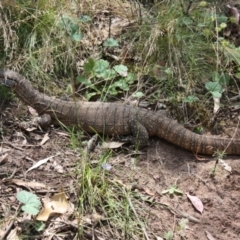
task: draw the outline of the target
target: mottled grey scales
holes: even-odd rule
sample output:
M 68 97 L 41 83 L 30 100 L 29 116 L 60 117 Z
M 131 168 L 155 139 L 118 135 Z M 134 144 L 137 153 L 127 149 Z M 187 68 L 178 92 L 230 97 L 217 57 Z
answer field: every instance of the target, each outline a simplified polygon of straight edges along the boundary
M 80 102 L 66 101 L 53 98 L 39 92 L 32 87 L 31 83 L 18 73 L 10 70 L 0 70 L 0 84 L 4 85 L 12 89 L 16 96 L 26 104 L 34 108 L 40 115 L 45 114 L 50 115 L 53 124 L 58 125 L 61 123 L 67 126 L 79 126 L 83 130 L 89 133 L 97 132 L 103 134 L 118 136 L 127 136 L 132 135 L 132 143 L 142 146 L 147 146 L 149 136 L 157 136 L 185 149 L 192 151 L 195 153 L 212 155 L 217 151 L 224 151 L 228 154 L 240 154 L 240 140 L 236 139 L 222 138 L 200 135 L 194 133 L 180 125 L 177 121 L 173 120 L 161 115 L 160 113 L 123 104 L 115 103 L 87 102 L 79 101 Z

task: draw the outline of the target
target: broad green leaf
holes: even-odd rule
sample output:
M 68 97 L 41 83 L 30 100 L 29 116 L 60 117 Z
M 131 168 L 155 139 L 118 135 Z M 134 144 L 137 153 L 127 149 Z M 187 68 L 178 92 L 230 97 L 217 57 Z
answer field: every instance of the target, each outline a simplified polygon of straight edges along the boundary
M 114 69 L 120 76 L 125 77 L 128 75 L 127 71 L 128 73 L 128 68 L 124 65 L 116 65 L 115 67 L 114 65 Z
M 91 21 L 91 17 L 87 15 L 83 15 L 79 17 L 79 21 L 81 22 L 85 22 L 83 23 Z
M 225 86 L 229 85 L 230 79 L 230 77 L 228 73 L 222 73 L 219 79 L 219 83 L 224 86 Z
M 35 230 L 39 232 L 44 230 L 46 225 L 47 224 L 45 224 L 41 221 L 36 221 L 35 223 L 34 221 L 34 226 Z
M 225 85 L 223 86 L 229 85 L 230 77 L 228 73 L 223 73 L 219 74 L 219 73 L 215 71 L 213 72 L 212 73 L 212 78 L 213 82 L 219 82 L 221 85 Z
M 133 97 L 140 98 L 144 96 L 144 93 L 140 92 L 135 92 L 137 93 L 132 94 Z
M 104 41 L 103 46 L 108 47 L 115 47 L 119 45 L 117 40 L 116 40 L 112 38 L 109 38 Z
M 66 15 L 62 15 L 60 19 L 58 24 L 61 28 L 65 29 L 65 31 L 69 34 L 71 39 L 75 41 L 81 41 L 83 37 L 83 36 L 80 30 L 79 25 L 79 20 L 76 18 L 71 17 Z
M 66 30 L 66 28 L 68 25 L 70 21 L 68 16 L 64 15 L 63 15 L 59 18 L 58 25 L 58 26 Z
M 234 76 L 240 79 L 240 72 L 238 72 L 234 74 Z
M 183 99 L 183 103 L 184 102 L 192 103 L 195 102 L 199 100 L 198 97 L 197 97 L 193 95 L 189 96 L 188 97 Z
M 182 17 L 182 19 L 181 19 L 183 24 L 188 25 L 189 25 L 194 21 L 189 17 Z
M 216 18 L 216 22 L 217 20 L 218 24 L 225 23 L 228 21 L 228 17 L 227 17 L 224 15 L 217 15 Z
M 220 77 L 220 75 L 217 71 L 213 71 L 212 74 L 212 81 L 214 82 L 218 82 Z
M 22 206 L 22 210 L 29 214 L 36 215 L 38 214 L 41 204 L 41 203 L 35 194 L 25 191 L 20 191 L 19 193 L 18 191 L 16 198 L 17 196 L 18 201 L 26 205 Z
M 100 92 L 94 85 L 94 84 L 89 81 L 89 80 L 82 76 L 78 76 L 77 79 L 77 81 L 83 84 L 87 87 L 93 89 L 97 92 L 100 93 Z
M 82 40 L 83 38 L 83 36 L 80 31 L 75 31 L 77 32 L 72 33 L 70 36 L 71 39 L 78 42 Z
M 34 205 L 30 204 L 26 204 L 28 205 L 23 205 L 21 208 L 23 211 L 29 214 L 33 215 L 37 215 L 39 212 L 39 208 L 36 208 Z
M 220 92 L 216 91 L 211 91 L 211 92 L 213 96 L 213 97 L 217 98 L 221 98 L 222 94 Z
M 69 33 L 73 33 L 71 34 L 78 32 L 79 30 L 79 25 L 78 24 L 73 22 L 72 20 L 69 24 L 68 29 L 69 27 Z
M 83 66 L 86 73 L 87 74 L 93 73 L 92 72 L 95 65 L 95 63 L 94 59 L 90 58 L 89 57 L 88 62 L 85 62 Z
M 135 80 L 136 81 L 137 80 L 137 76 L 133 73 L 127 73 L 129 74 L 125 77 L 124 78 L 125 81 L 129 84 L 133 84 Z
M 222 92 L 222 86 L 217 82 L 210 82 L 212 81 L 208 82 L 205 84 L 205 87 L 208 91 L 213 92 Z
M 82 76 L 78 76 L 77 78 L 77 82 L 84 84 L 86 86 L 90 86 L 92 83 L 86 78 Z
M 100 74 L 104 72 L 109 66 L 109 62 L 101 59 L 97 61 L 96 61 L 94 66 L 93 69 L 93 70 L 96 74 Z
M 87 93 L 86 96 L 87 100 L 88 100 L 92 99 L 90 98 L 98 94 L 97 92 L 90 92 L 92 93 Z
M 129 90 L 129 86 L 128 85 L 125 81 L 121 80 L 117 81 L 112 85 L 115 87 L 117 87 L 125 91 L 128 91 Z
M 62 15 L 59 20 L 58 24 L 60 27 L 64 29 L 69 33 L 73 30 L 75 29 L 73 28 L 77 29 L 78 25 L 76 27 L 76 19 L 75 19 L 71 17 L 66 15 Z
M 106 80 L 110 80 L 114 78 L 116 76 L 116 72 L 112 69 L 106 69 L 106 70 L 99 74 L 98 73 L 98 77 L 101 77 Z
M 105 92 L 113 96 L 117 95 L 119 92 L 119 90 L 117 90 L 115 85 L 113 84 L 109 87 L 106 86 L 104 89 L 104 93 Z

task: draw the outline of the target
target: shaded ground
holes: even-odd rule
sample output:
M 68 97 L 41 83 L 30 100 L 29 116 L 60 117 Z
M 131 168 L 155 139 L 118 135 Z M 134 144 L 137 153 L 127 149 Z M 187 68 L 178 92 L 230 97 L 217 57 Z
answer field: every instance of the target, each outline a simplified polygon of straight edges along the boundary
M 149 149 L 134 162 L 132 149 L 124 154 L 117 150 L 108 161 L 112 166 L 110 173 L 111 178 L 122 183 L 122 186 L 130 186 L 134 192 L 142 196 L 141 200 L 132 203 L 138 215 L 145 220 L 145 235 L 150 239 L 156 239 L 163 236 L 164 232 L 175 231 L 174 239 L 212 239 L 207 236 L 207 232 L 219 240 L 240 238 L 240 207 L 239 202 L 240 178 L 239 157 L 226 157 L 226 163 L 232 167 L 232 174 L 225 170 L 221 165 L 217 165 L 215 177 L 211 175 L 215 162 L 212 157 L 198 158 L 191 153 L 159 139 L 151 139 Z M 1 219 L 6 219 L 7 212 L 14 216 L 18 205 L 15 195 L 21 189 L 32 191 L 40 198 L 46 195 L 56 192 L 63 187 L 70 201 L 76 205 L 78 194 L 76 184 L 76 176 L 74 172 L 77 162 L 81 161 L 81 153 L 72 149 L 69 136 L 61 130 L 48 128 L 49 139 L 45 144 L 39 145 L 45 133 L 36 130 L 28 133 L 20 130 L 14 122 L 20 122 L 17 118 L 21 118 L 21 111 L 16 107 L 8 109 L 2 116 L 4 133 L 1 148 L 0 165 L 1 163 L 0 210 Z M 170 187 L 176 183 L 179 189 L 185 193 L 190 193 L 200 198 L 204 205 L 204 210 L 202 215 L 195 210 L 186 195 L 170 197 L 161 193 Z M 96 224 L 89 235 L 84 234 L 85 238 L 80 239 L 112 239 L 110 228 L 103 235 L 100 225 Z M 58 230 L 65 235 L 59 239 L 72 239 L 77 228 L 71 228 L 65 218 L 63 227 Z M 48 185 L 45 189 L 22 186 L 15 180 L 22 180 L 26 182 L 34 181 Z M 36 161 L 56 155 L 45 164 L 27 173 L 26 172 Z M 21 215 L 13 223 L 10 229 L 19 228 L 22 223 Z M 179 221 L 184 218 L 189 220 L 185 229 L 178 229 Z M 41 237 L 27 237 L 27 239 L 45 239 L 46 230 Z M 129 236 L 129 239 L 145 238 Z M 116 235 L 116 239 L 122 239 Z M 51 219 L 48 226 L 50 228 Z

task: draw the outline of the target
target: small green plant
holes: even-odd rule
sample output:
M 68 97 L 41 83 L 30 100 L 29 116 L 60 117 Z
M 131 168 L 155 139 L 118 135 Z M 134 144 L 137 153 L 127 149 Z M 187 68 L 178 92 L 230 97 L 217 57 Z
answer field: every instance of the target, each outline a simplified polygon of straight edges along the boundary
M 177 234 L 178 234 L 183 238 L 185 237 L 187 225 L 189 222 L 189 220 L 185 218 L 182 218 L 179 222 L 179 223 L 176 229 L 177 230 Z
M 162 194 L 170 194 L 168 195 L 173 196 L 174 194 L 178 195 L 182 195 L 184 193 L 180 190 L 179 190 L 177 185 L 175 183 L 174 185 L 169 188 L 169 189 L 162 191 Z
M 217 82 L 210 82 L 212 81 L 208 82 L 205 84 L 205 88 L 211 93 L 213 97 L 220 98 L 221 98 L 223 89 L 222 90 L 222 86 Z
M 215 176 L 217 170 L 217 166 L 219 162 L 219 159 L 224 159 L 225 155 L 226 157 L 226 153 L 225 151 L 221 151 L 217 150 L 213 155 L 214 158 L 215 156 L 216 160 L 214 166 L 211 170 L 210 174 L 211 176 Z
M 82 40 L 83 36 L 83 34 L 81 32 L 79 24 L 82 20 L 83 19 L 80 19 L 74 18 L 66 15 L 62 15 L 59 21 L 59 27 L 64 29 L 68 35 L 69 35 L 71 39 L 78 42 Z
M 220 98 L 221 98 L 223 90 L 223 86 L 224 87 L 228 86 L 230 81 L 230 77 L 228 73 L 223 73 L 219 74 L 218 72 L 214 71 L 212 74 L 212 79 L 213 81 L 206 82 L 205 84 L 205 88 L 211 93 L 213 97 Z
M 133 93 L 132 96 L 136 98 L 140 98 L 144 96 L 145 94 L 142 92 L 135 92 L 137 93 Z
M 36 195 L 27 191 L 23 190 L 23 191 L 18 192 L 16 198 L 17 196 L 17 200 L 23 204 L 24 204 L 21 208 L 23 211 L 31 215 L 36 215 L 39 213 L 41 205 L 41 203 Z M 28 222 L 29 225 L 34 227 L 34 229 L 38 232 L 43 231 L 45 228 L 46 224 L 41 221 L 37 221 L 33 220 Z
M 101 95 L 102 100 L 106 100 L 106 95 L 114 96 L 122 92 L 125 92 L 129 90 L 129 86 L 136 80 L 136 76 L 133 74 L 128 72 L 128 68 L 123 65 L 116 65 L 111 68 L 108 61 L 101 59 L 96 61 L 90 57 L 84 65 L 85 75 L 77 77 L 77 81 L 85 85 L 86 89 L 86 93 L 85 95 L 88 100 L 95 95 Z
M 193 103 L 199 100 L 199 98 L 193 95 L 189 95 L 191 96 L 187 96 L 187 97 L 183 99 L 183 102 L 189 103 Z
M 16 198 L 17 196 L 18 201 L 19 201 L 23 204 L 24 204 L 21 208 L 23 211 L 29 214 L 33 215 L 37 215 L 39 212 L 40 206 L 41 208 L 41 203 L 36 195 L 34 194 L 23 190 L 23 191 L 18 192 Z
M 213 156 L 218 158 L 223 159 L 225 156 L 226 158 L 226 152 L 225 151 L 221 151 L 217 150 L 214 154 Z
M 119 46 L 118 41 L 112 38 L 108 38 L 108 40 L 107 38 L 103 44 L 104 47 L 115 47 Z
M 169 232 L 164 232 L 164 239 L 167 240 L 172 240 L 174 235 L 173 232 L 174 231 L 167 231 Z
M 189 221 L 189 220 L 184 218 L 180 220 L 178 225 L 176 227 L 176 231 L 175 233 L 179 235 L 183 238 L 185 237 L 185 231 L 187 227 L 187 225 Z M 164 239 L 167 240 L 172 240 L 174 235 L 174 232 L 172 231 L 167 231 L 169 232 L 164 232 Z

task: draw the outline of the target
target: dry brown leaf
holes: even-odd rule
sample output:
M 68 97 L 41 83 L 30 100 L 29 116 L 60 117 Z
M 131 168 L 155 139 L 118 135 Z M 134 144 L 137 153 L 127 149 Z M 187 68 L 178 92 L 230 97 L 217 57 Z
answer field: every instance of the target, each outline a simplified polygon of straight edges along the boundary
M 36 189 L 43 188 L 47 188 L 47 186 L 45 184 L 37 182 L 33 182 L 32 180 L 32 182 L 28 182 L 18 179 L 11 179 L 11 183 L 12 182 L 17 185 L 19 186 L 23 186 L 33 188 L 38 188 Z
M 52 156 L 51 156 L 47 158 L 40 160 L 26 171 L 26 173 L 29 172 L 29 171 L 34 169 L 40 166 L 45 163 L 49 160 L 56 156 L 56 155 Z
M 91 218 L 90 216 L 91 222 L 94 226 L 95 225 L 100 221 L 105 219 L 105 217 L 97 213 L 95 213 L 91 214 Z
M 225 162 L 224 160 L 219 158 L 219 163 L 223 166 L 226 171 L 231 172 L 232 172 L 232 167 Z
M 124 143 L 125 142 L 118 142 L 112 141 L 114 142 L 105 142 L 102 144 L 102 148 L 105 149 L 113 149 L 121 147 Z
M 3 154 L 8 152 L 12 150 L 13 149 L 11 149 L 0 147 L 0 154 Z
M 37 111 L 33 108 L 30 106 L 28 106 L 28 109 L 32 116 L 37 117 L 38 115 Z
M 66 198 L 66 196 L 64 192 L 60 192 L 60 193 L 54 195 L 50 201 L 44 203 L 44 207 L 38 215 L 36 219 L 40 221 L 47 221 L 50 216 L 54 214 L 63 214 L 67 212 L 68 210 L 68 206 L 69 204 Z
M 41 145 L 45 144 L 50 138 L 49 139 L 48 133 L 46 133 L 43 138 L 40 144 Z
M 25 129 L 26 131 L 31 132 L 36 130 L 38 128 L 34 127 L 29 127 Z
M 187 196 L 195 208 L 197 210 L 202 214 L 204 208 L 203 205 L 202 201 L 197 197 L 196 196 L 192 196 L 187 193 Z
M 0 164 L 4 162 L 7 158 L 9 155 L 7 152 L 5 155 L 4 153 L 4 155 L 0 157 Z
M 17 235 L 18 231 L 17 232 L 17 227 L 12 230 L 11 231 L 8 236 L 7 239 L 8 240 L 20 240 L 19 236 Z
M 207 231 L 205 231 L 205 232 L 207 236 L 208 240 L 215 240 L 215 238 Z
M 150 190 L 151 189 L 145 188 L 144 189 L 145 193 L 146 193 L 150 196 L 154 196 L 156 194 Z
M 0 239 L 5 239 L 4 237 L 6 234 L 6 230 L 7 230 L 9 225 L 11 224 L 12 218 L 13 217 L 6 217 L 2 219 L 1 218 L 0 231 Z
M 68 133 L 57 131 L 56 131 L 56 135 L 57 134 L 61 136 L 65 136 L 69 137 L 71 135 Z

